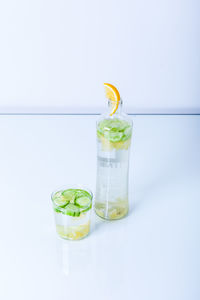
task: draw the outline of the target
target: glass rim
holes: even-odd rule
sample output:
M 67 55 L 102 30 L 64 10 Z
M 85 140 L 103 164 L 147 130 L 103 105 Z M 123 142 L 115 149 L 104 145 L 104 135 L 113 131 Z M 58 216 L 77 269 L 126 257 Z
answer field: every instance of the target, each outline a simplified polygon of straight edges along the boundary
M 69 184 L 61 186 L 55 190 L 51 193 L 51 201 L 54 207 L 59 209 L 62 212 L 66 211 L 62 208 L 55 204 L 53 200 L 53 197 L 57 192 L 62 191 L 69 189 L 80 189 L 85 191 L 89 193 L 91 197 L 91 202 L 92 202 L 91 206 L 92 206 L 93 202 L 93 194 L 91 190 L 84 185 L 80 184 Z M 93 207 L 89 208 L 91 209 Z

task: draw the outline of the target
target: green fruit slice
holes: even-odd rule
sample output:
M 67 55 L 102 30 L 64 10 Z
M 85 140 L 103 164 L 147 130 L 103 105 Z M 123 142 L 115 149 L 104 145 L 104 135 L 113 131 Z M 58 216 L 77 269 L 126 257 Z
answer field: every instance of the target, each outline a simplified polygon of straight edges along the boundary
M 77 201 L 75 202 L 76 204 L 77 205 L 82 208 L 86 208 L 90 206 L 91 200 L 87 197 L 81 197 L 75 200 Z
M 62 192 L 62 196 L 65 198 L 63 199 L 67 199 L 65 200 L 73 204 L 75 199 L 75 192 L 72 190 L 66 190 Z
M 56 207 L 53 208 L 56 213 L 61 213 L 61 210 L 58 208 L 54 208 Z
M 79 189 L 77 189 L 76 192 L 76 199 L 80 198 L 81 197 L 88 197 L 90 200 L 91 198 L 90 192 L 89 194 L 87 191 Z
M 117 142 L 121 140 L 123 135 L 123 133 L 121 132 L 115 132 L 109 131 L 111 132 L 105 132 L 105 138 L 106 138 L 112 142 Z
M 131 136 L 132 128 L 131 124 L 125 120 L 117 119 L 119 118 L 116 118 L 112 119 L 105 119 L 99 122 L 97 126 L 97 136 L 103 136 L 109 141 L 114 143 L 122 141 L 127 139 Z
M 52 198 L 55 205 L 61 207 L 65 207 L 69 202 L 62 194 L 61 192 L 58 192 L 54 194 L 53 198 Z
M 70 216 L 74 216 L 78 217 L 80 215 L 80 211 L 79 207 L 78 207 L 73 204 L 69 203 L 65 208 L 65 214 L 69 215 Z

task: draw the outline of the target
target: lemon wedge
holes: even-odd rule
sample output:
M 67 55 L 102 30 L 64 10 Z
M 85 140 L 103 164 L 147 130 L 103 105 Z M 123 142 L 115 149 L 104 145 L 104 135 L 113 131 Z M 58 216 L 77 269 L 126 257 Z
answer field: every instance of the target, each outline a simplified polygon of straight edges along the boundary
M 104 83 L 105 90 L 106 94 L 106 96 L 111 102 L 112 106 L 112 110 L 110 114 L 111 117 L 117 110 L 119 105 L 120 99 L 120 95 L 116 87 L 111 84 L 107 83 Z

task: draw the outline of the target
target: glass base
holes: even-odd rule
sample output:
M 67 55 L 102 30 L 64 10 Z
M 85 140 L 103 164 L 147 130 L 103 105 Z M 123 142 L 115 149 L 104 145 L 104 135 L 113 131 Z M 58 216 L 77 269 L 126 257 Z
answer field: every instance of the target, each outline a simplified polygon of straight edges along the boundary
M 128 212 L 128 209 L 125 210 L 124 208 L 123 211 L 120 207 L 120 209 L 115 208 L 114 210 L 109 213 L 106 213 L 106 212 L 99 209 L 95 209 L 95 211 L 96 215 L 105 220 L 111 221 L 114 220 L 119 220 L 127 216 Z

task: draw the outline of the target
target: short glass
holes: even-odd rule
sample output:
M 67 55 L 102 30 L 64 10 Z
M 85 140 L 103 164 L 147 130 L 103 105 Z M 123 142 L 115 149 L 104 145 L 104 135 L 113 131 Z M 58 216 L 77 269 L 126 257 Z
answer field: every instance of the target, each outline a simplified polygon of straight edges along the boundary
M 78 240 L 83 238 L 88 235 L 90 230 L 91 216 L 92 202 L 93 196 L 92 192 L 88 189 L 84 187 L 80 186 L 72 186 L 68 187 L 64 187 L 52 193 L 51 198 L 53 206 L 54 213 L 56 226 L 56 230 L 59 236 L 64 239 L 74 240 Z

